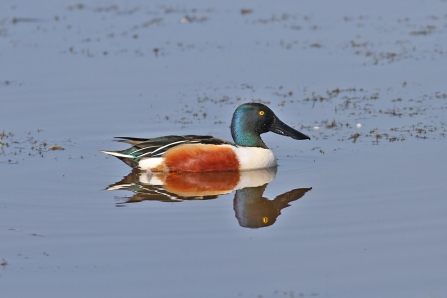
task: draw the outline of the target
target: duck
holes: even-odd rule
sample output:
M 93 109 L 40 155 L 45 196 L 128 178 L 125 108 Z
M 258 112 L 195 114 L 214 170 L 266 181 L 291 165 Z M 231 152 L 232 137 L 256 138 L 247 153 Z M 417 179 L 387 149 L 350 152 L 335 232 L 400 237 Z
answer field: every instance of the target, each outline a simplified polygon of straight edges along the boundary
M 231 124 L 231 134 L 234 142 L 229 141 L 207 135 L 173 135 L 151 138 L 116 137 L 114 141 L 130 144 L 130 148 L 117 151 L 100 150 L 104 153 L 116 157 L 134 169 L 150 172 L 206 172 L 229 171 L 242 171 L 268 168 L 277 166 L 277 160 L 272 150 L 268 148 L 260 136 L 264 133 L 271 132 L 298 140 L 310 140 L 310 137 L 298 131 L 281 121 L 269 107 L 261 103 L 250 102 L 239 105 L 233 114 Z

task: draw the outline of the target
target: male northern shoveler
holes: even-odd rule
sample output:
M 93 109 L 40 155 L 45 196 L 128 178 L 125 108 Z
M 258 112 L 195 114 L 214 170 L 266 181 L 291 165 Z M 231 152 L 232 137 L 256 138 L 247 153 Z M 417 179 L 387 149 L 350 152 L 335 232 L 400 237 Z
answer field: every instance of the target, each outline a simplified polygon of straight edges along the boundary
M 309 137 L 285 124 L 275 115 L 271 109 L 261 103 L 247 103 L 239 106 L 234 112 L 231 125 L 231 133 L 235 143 L 208 136 L 189 135 L 181 136 L 169 136 L 147 139 L 137 138 L 119 137 L 117 141 L 132 144 L 131 148 L 119 151 L 101 151 L 107 154 L 115 156 L 131 167 L 154 172 L 197 172 L 230 171 L 248 170 L 272 167 L 277 165 L 276 159 L 273 153 L 265 144 L 259 135 L 270 131 L 284 136 L 288 136 L 298 140 L 310 139 Z

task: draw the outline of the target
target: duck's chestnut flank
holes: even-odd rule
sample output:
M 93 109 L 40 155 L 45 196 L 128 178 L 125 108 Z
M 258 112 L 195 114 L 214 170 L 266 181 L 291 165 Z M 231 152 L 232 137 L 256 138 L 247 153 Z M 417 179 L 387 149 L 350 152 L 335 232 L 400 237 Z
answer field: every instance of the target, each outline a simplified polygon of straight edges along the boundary
M 240 165 L 235 153 L 229 146 L 222 145 L 214 146 L 199 144 L 186 144 L 184 145 L 175 147 L 167 151 L 164 155 L 164 162 L 169 171 L 174 172 L 201 172 L 224 171 L 239 171 Z

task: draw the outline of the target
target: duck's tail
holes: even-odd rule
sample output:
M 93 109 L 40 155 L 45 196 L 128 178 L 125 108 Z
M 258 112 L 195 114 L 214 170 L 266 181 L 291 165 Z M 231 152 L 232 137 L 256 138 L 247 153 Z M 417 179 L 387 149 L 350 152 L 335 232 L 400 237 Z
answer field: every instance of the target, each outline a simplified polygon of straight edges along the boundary
M 100 152 L 120 158 L 120 157 L 123 158 L 135 158 L 132 155 L 124 154 L 120 152 L 116 151 L 112 151 L 100 150 Z
M 135 158 L 134 156 L 120 152 L 116 151 L 111 151 L 101 150 L 99 151 L 109 155 L 117 157 L 119 159 L 129 166 L 133 168 L 139 168 L 138 163 L 138 162 L 134 160 Z

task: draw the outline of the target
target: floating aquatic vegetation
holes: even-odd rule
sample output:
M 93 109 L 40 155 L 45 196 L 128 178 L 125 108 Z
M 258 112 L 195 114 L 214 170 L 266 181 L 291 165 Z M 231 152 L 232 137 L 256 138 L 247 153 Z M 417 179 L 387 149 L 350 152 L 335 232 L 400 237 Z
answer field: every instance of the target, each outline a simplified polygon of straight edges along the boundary
M 38 129 L 37 131 L 29 131 L 22 134 L 17 134 L 3 130 L 0 134 L 0 163 L 5 163 L 16 164 L 28 157 L 39 157 L 43 158 L 48 156 L 49 152 L 56 151 L 65 150 L 65 148 L 59 145 L 55 144 L 56 142 L 44 140 L 41 135 L 42 130 Z M 60 142 L 68 145 L 73 142 L 69 139 Z

